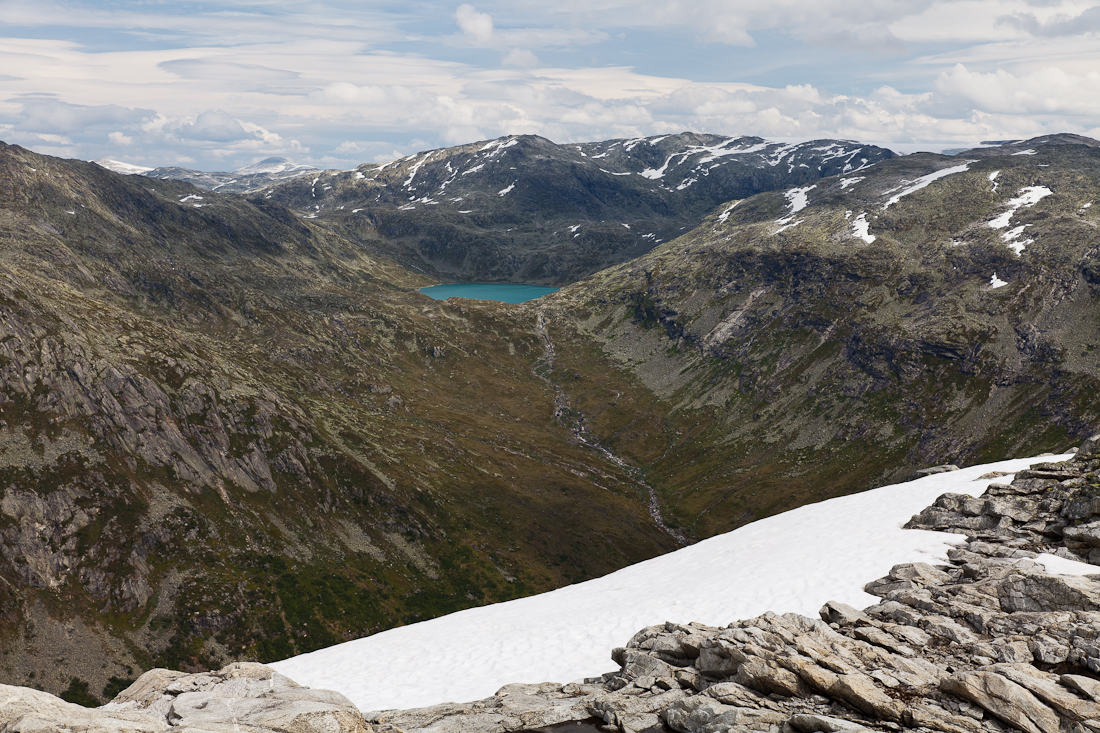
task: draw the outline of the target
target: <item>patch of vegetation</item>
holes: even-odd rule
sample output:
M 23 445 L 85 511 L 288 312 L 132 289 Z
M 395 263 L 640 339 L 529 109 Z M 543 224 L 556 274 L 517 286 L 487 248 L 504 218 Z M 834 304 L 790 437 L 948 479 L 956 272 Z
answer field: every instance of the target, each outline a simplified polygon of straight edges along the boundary
M 59 697 L 65 701 L 86 707 L 97 707 L 103 703 L 89 692 L 89 686 L 87 682 L 77 677 L 72 677 L 67 688 L 60 693 Z

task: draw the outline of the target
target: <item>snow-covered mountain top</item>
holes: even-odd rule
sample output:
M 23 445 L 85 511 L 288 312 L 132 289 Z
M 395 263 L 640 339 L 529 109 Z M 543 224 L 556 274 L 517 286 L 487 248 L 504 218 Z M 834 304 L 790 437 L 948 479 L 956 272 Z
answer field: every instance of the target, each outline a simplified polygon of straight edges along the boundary
M 508 682 L 565 682 L 601 674 L 617 666 L 608 657 L 612 648 L 623 645 L 640 628 L 665 621 L 698 622 L 719 626 L 768 611 L 801 613 L 812 617 L 826 601 L 835 600 L 862 608 L 878 601 L 861 588 L 902 562 L 946 562 L 946 549 L 963 541 L 960 535 L 901 529 L 901 525 L 945 492 L 980 495 L 994 478 L 980 478 L 991 472 L 1016 472 L 1038 462 L 1069 459 L 1049 456 L 981 465 L 801 507 L 599 578 L 536 596 L 456 613 L 274 663 L 272 667 L 304 685 L 341 691 L 363 710 L 419 707 L 450 701 L 469 701 L 486 697 Z M 1040 555 L 1050 571 L 1064 574 L 1094 572 L 1096 567 Z
M 233 170 L 232 175 L 242 176 L 262 174 L 295 173 L 316 170 L 314 166 L 296 163 L 288 159 L 279 157 L 270 157 L 252 164 Z
M 153 170 L 152 168 L 132 164 L 105 158 L 92 161 L 98 165 L 112 171 L 126 175 L 135 174 L 141 174 Z
M 277 183 L 319 170 L 312 166 L 297 163 L 285 158 L 271 157 L 229 172 L 214 172 L 200 171 L 177 167 L 161 167 L 140 171 L 145 175 L 152 178 L 178 180 L 186 181 L 202 189 L 226 193 L 247 193 L 260 190 Z

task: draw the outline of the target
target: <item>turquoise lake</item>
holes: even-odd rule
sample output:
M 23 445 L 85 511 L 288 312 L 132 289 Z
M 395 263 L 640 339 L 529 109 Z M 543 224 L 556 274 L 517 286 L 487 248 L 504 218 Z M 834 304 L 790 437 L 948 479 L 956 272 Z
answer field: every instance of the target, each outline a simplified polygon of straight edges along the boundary
M 443 300 L 454 297 L 484 300 L 491 300 L 517 304 L 543 296 L 558 290 L 558 288 L 509 283 L 458 283 L 439 285 L 421 289 L 421 292 L 437 300 Z

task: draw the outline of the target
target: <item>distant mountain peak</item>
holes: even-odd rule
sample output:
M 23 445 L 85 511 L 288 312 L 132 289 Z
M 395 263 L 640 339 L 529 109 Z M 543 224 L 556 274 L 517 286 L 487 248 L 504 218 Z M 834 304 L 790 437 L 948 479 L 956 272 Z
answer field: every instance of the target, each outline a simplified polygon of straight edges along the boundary
M 255 163 L 234 170 L 230 174 L 240 176 L 245 175 L 272 174 L 292 172 L 302 172 L 319 169 L 309 165 L 296 163 L 289 159 L 281 157 L 269 157 Z
M 114 172 L 128 175 L 135 174 L 142 174 L 154 169 L 148 167 L 140 166 L 124 162 L 106 158 L 91 161 L 94 163 Z

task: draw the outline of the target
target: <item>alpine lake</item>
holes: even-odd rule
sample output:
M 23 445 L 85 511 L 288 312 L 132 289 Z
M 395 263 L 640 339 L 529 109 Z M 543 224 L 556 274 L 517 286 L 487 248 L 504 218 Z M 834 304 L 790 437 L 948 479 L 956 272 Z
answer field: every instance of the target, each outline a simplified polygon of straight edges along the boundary
M 558 290 L 558 288 L 512 283 L 455 283 L 422 288 L 421 292 L 436 300 L 444 300 L 455 297 L 482 300 L 490 300 L 516 304 L 535 299 Z

